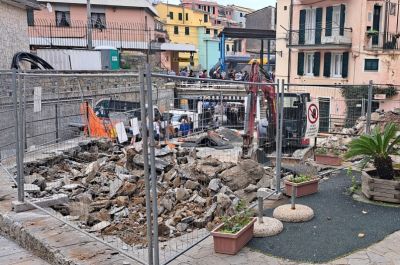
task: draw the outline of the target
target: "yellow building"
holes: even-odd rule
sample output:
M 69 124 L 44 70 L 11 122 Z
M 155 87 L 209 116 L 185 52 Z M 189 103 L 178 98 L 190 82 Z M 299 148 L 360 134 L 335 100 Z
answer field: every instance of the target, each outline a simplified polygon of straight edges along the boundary
M 204 31 L 212 37 L 216 38 L 220 30 L 213 27 L 210 21 L 209 14 L 206 12 L 192 10 L 181 6 L 162 3 L 156 4 L 156 9 L 161 20 L 165 25 L 166 30 L 172 43 L 187 44 L 191 44 L 195 45 L 198 51 L 201 40 L 200 37 Z M 179 66 L 184 67 L 190 65 L 190 53 L 185 53 L 181 52 L 179 55 Z M 199 65 L 199 52 L 193 54 L 194 67 Z

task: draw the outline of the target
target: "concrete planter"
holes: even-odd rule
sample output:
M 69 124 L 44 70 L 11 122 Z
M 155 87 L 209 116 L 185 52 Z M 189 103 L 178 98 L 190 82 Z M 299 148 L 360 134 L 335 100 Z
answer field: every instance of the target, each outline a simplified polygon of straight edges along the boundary
M 394 180 L 387 180 L 374 178 L 371 176 L 375 175 L 375 170 L 371 170 L 367 171 L 362 171 L 362 193 L 369 199 L 373 200 L 400 204 L 400 181 Z
M 319 164 L 326 165 L 335 166 L 339 166 L 342 164 L 342 160 L 340 157 L 332 155 L 318 154 L 316 154 L 315 157 L 315 162 Z
M 258 218 L 253 218 L 248 224 L 235 234 L 232 234 L 217 232 L 223 227 L 224 223 L 215 228 L 211 233 L 213 237 L 214 243 L 214 252 L 224 254 L 234 255 L 238 252 L 251 240 L 253 236 L 254 224 Z
M 294 183 L 287 180 L 285 180 L 285 189 L 286 195 L 291 196 L 292 194 L 292 188 L 296 186 L 296 197 L 300 197 L 312 194 L 318 192 L 318 187 L 319 179 L 315 179 L 301 183 Z

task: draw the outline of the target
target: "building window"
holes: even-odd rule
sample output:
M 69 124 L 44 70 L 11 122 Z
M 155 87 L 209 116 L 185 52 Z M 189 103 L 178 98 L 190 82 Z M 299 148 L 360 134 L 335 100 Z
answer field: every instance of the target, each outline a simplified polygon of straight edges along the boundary
M 179 27 L 178 26 L 174 26 L 174 34 L 177 35 L 179 34 Z
M 215 11 L 216 10 L 215 7 L 212 7 L 212 13 L 215 15 L 216 14 Z
M 284 11 L 286 11 L 287 10 L 287 6 L 284 6 Z
M 178 20 L 181 21 L 183 20 L 183 14 L 182 13 L 178 13 Z
M 59 27 L 69 27 L 70 25 L 70 12 L 68 11 L 55 11 L 56 21 L 56 26 Z
M 190 35 L 190 28 L 189 27 L 185 27 L 185 35 Z
M 376 73 L 379 69 L 379 59 L 365 59 L 364 66 L 364 70 L 367 71 L 376 71 Z
M 243 13 L 240 13 L 240 17 L 243 17 Z
M 106 28 L 106 20 L 105 13 L 91 13 L 91 17 L 92 25 L 93 28 L 102 29 Z
M 27 12 L 27 20 L 28 26 L 34 26 L 34 10 L 32 9 L 28 9 Z
M 206 34 L 210 35 L 208 34 L 210 34 L 210 29 L 206 29 Z
M 186 21 L 190 20 L 189 19 L 189 14 L 188 13 L 184 14 L 186 15 Z
M 309 76 L 313 76 L 314 75 L 313 71 L 314 65 L 314 53 L 305 53 L 304 64 L 304 74 Z
M 214 37 L 217 37 L 218 35 L 218 30 L 215 29 L 214 32 Z
M 219 20 L 218 19 L 217 24 L 221 24 L 221 21 Z
M 208 23 L 209 19 L 208 20 L 208 15 L 206 14 L 204 14 L 204 22 L 207 23 Z
M 230 47 L 227 43 L 226 47 L 226 51 L 229 52 L 230 51 Z
M 201 9 L 201 5 L 198 5 L 198 9 Z
M 211 10 L 209 5 L 207 8 L 208 13 L 210 13 Z
M 343 54 L 335 53 L 332 54 L 331 65 L 331 77 L 342 77 L 342 72 L 343 58 Z
M 174 15 L 173 12 L 169 12 L 169 17 L 170 19 L 174 19 Z

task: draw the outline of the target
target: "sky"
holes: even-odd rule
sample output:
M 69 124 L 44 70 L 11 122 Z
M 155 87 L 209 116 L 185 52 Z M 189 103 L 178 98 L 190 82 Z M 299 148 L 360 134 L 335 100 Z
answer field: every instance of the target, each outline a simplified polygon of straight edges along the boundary
M 276 0 L 218 0 L 218 3 L 223 5 L 232 4 L 233 4 L 254 9 L 257 10 L 267 6 L 275 6 Z M 180 2 L 180 0 L 168 0 L 168 2 L 172 4 L 179 4 Z M 164 0 L 165 3 L 167 0 Z

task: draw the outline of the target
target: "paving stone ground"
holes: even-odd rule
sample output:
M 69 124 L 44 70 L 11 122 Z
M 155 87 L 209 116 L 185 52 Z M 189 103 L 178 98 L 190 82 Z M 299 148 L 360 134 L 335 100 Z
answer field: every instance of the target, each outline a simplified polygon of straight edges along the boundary
M 238 254 L 233 256 L 214 253 L 212 238 L 210 237 L 205 240 L 169 264 L 178 265 L 201 265 L 205 264 L 220 265 L 240 265 L 238 264 L 254 265 L 311 265 L 311 263 L 300 263 L 269 256 L 258 252 L 253 251 L 249 248 L 242 249 Z M 399 231 L 389 236 L 382 241 L 367 248 L 368 249 L 361 250 L 349 255 L 324 264 L 327 265 L 400 265 L 400 231 Z
M 24 249 L 12 241 L 1 236 L 0 237 L 0 264 L 9 265 L 48 265 L 50 264 L 37 257 L 30 252 Z

